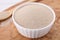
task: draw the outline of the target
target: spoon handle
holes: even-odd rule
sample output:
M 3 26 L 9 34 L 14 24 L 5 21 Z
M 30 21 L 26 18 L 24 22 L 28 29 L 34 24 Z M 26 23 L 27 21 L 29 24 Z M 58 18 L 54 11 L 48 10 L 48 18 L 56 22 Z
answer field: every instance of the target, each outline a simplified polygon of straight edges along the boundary
M 10 7 L 3 11 L 9 11 L 13 10 L 13 9 L 21 4 L 26 3 L 24 2 L 28 2 L 26 1 L 28 0 L 17 3 L 14 5 Z

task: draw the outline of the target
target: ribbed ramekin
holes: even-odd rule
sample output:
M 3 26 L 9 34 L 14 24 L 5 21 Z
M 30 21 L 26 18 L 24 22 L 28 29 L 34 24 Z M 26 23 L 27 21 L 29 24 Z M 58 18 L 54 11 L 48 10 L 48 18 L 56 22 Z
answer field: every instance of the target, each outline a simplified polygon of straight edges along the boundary
M 26 3 L 19 5 L 21 6 L 16 7 L 16 9 L 14 11 L 12 16 L 13 22 L 15 25 L 19 33 L 21 33 L 21 35 L 22 35 L 29 38 L 36 38 L 41 37 L 48 33 L 49 32 L 51 28 L 54 23 L 55 19 L 55 13 L 52 8 L 42 3 L 30 2 L 26 2 Z M 33 29 L 25 28 L 20 25 L 15 21 L 14 16 L 15 18 L 14 14 L 19 7 L 21 8 L 23 6 L 29 4 L 35 4 L 40 5 L 46 7 L 51 11 L 53 15 L 52 14 L 53 18 L 50 24 L 45 27 L 38 29 Z

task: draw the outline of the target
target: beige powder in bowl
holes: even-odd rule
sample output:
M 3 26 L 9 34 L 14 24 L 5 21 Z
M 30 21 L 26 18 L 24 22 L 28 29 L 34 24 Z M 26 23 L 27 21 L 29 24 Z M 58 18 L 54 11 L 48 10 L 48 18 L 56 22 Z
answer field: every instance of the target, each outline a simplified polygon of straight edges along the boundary
M 15 15 L 15 19 L 17 23 L 23 27 L 31 29 L 35 29 L 45 27 L 51 22 L 53 18 L 52 13 L 47 7 L 39 5 L 33 4 L 28 4 L 30 5 L 26 5 L 21 8 L 18 8 L 16 11 L 14 17 Z

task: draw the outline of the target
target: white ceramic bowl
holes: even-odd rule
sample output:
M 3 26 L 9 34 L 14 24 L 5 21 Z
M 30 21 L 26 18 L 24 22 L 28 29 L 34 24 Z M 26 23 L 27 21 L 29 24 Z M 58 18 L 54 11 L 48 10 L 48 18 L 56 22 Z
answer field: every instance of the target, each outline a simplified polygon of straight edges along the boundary
M 55 19 L 55 13 L 52 8 L 42 3 L 31 2 L 27 2 L 23 4 L 22 4 L 15 9 L 12 16 L 13 21 L 19 33 L 21 33 L 21 35 L 22 35 L 29 38 L 36 38 L 41 37 L 48 33 L 49 32 L 51 28 L 54 23 Z M 28 4 L 35 4 L 40 5 L 46 7 L 52 12 L 53 16 L 53 18 L 50 24 L 45 27 L 38 29 L 33 29 L 25 28 L 20 25 L 15 21 L 14 16 L 14 12 L 16 12 L 16 10 L 20 7 L 25 6 L 23 5 L 27 5 Z

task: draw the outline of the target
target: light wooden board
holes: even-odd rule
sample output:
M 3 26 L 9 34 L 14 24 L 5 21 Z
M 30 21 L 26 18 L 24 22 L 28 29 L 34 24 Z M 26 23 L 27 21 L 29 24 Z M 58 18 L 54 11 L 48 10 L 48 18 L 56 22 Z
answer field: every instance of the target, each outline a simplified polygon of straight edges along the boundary
M 55 23 L 52 28 L 48 34 L 40 38 L 34 39 L 30 39 L 25 37 L 18 33 L 17 29 L 16 28 L 13 23 L 12 19 L 10 18 L 5 21 L 1 22 L 0 23 L 0 40 L 60 40 L 60 0 L 44 0 L 40 1 L 40 2 L 48 5 L 52 7 L 54 10 L 56 14 L 56 19 Z

